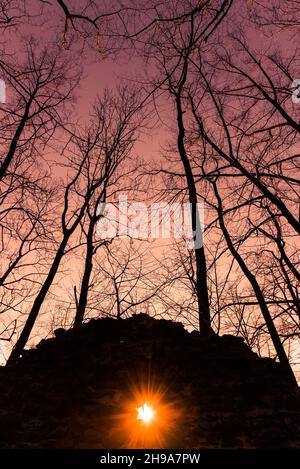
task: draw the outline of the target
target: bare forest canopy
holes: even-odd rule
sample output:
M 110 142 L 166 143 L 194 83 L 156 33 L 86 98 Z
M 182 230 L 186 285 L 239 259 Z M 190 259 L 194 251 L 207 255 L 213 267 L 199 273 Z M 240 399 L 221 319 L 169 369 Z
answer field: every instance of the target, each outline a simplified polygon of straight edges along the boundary
M 292 380 L 298 378 L 300 357 L 299 252 L 299 185 L 300 81 L 299 52 L 300 2 L 241 0 L 126 0 L 122 1 L 48 0 L 17 1 L 3 0 L 0 4 L 0 245 L 0 353 L 2 362 L 16 363 L 26 348 L 51 335 L 57 327 L 76 328 L 91 318 L 107 317 L 122 319 L 143 311 L 154 317 L 176 320 L 207 338 L 225 334 L 240 336 L 258 355 L 276 358 Z M 192 229 L 196 232 L 188 244 L 184 236 L 154 237 L 149 233 L 103 236 L 105 212 L 98 209 L 109 204 L 120 214 L 120 196 L 127 198 L 130 212 L 126 221 L 137 228 L 146 221 L 137 214 L 146 207 L 148 215 L 155 204 L 189 204 Z

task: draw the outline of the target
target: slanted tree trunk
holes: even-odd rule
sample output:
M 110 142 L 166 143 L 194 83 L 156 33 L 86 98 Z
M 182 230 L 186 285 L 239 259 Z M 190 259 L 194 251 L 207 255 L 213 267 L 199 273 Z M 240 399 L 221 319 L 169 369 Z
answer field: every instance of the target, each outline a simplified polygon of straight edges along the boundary
M 63 213 L 63 238 L 59 246 L 47 276 L 34 302 L 23 329 L 15 345 L 7 362 L 8 365 L 17 361 L 21 354 L 29 338 L 43 303 L 56 275 L 65 252 L 66 247 L 71 236 L 76 229 L 84 215 L 86 206 L 86 202 L 85 202 L 72 225 L 68 229 L 65 222 L 65 210 Z
M 57 272 L 61 261 L 64 255 L 65 248 L 70 237 L 70 234 L 66 236 L 65 235 L 59 247 L 52 264 L 45 281 L 36 298 L 34 302 L 23 329 L 7 361 L 7 365 L 11 364 L 17 361 L 26 345 L 39 313 L 40 309 L 51 286 L 55 276 Z
M 230 252 L 239 265 L 245 276 L 248 280 L 252 287 L 258 302 L 262 314 L 279 360 L 287 375 L 293 383 L 297 385 L 296 379 L 281 341 L 269 310 L 263 294 L 254 274 L 250 270 L 240 254 L 235 247 L 233 243 L 224 221 L 222 201 L 217 189 L 217 185 L 214 180 L 212 183 L 218 204 L 217 208 L 219 223 Z
M 80 293 L 76 311 L 76 314 L 74 322 L 74 327 L 77 327 L 81 325 L 83 321 L 86 309 L 88 298 L 89 287 L 90 283 L 90 279 L 93 267 L 93 262 L 92 264 L 94 247 L 93 244 L 93 237 L 95 225 L 95 216 L 90 222 L 88 230 L 87 237 L 86 253 L 84 271 L 82 279 Z

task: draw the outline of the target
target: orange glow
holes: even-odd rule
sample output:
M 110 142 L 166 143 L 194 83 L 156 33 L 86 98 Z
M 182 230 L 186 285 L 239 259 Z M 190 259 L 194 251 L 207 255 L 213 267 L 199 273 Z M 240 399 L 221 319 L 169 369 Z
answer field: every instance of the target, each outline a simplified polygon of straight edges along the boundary
M 116 441 L 122 441 L 121 446 L 125 448 L 137 449 L 142 448 L 166 448 L 173 444 L 174 437 L 180 427 L 179 422 L 182 411 L 179 410 L 178 403 L 172 402 L 167 402 L 166 393 L 158 390 L 154 391 L 132 389 L 132 397 L 126 401 L 120 410 L 120 414 L 114 416 L 115 424 L 113 427 L 113 432 Z

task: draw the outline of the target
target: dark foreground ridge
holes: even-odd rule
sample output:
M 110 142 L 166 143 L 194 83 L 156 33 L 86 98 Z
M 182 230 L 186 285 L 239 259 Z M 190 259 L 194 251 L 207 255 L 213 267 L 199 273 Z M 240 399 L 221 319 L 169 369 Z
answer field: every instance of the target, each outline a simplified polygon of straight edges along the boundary
M 92 321 L 75 330 L 57 330 L 54 338 L 41 341 L 37 348 L 27 351 L 16 365 L 0 369 L 1 386 L 0 391 L 1 406 L 0 415 L 0 448 L 119 448 L 126 445 L 126 435 L 116 431 L 112 423 L 115 416 L 121 413 L 124 401 L 131 399 L 132 388 L 149 384 L 152 389 L 160 389 L 166 400 L 172 402 L 183 410 L 177 430 L 164 435 L 164 446 L 171 448 L 273 448 L 300 447 L 300 391 L 288 382 L 279 364 L 270 359 L 261 359 L 247 347 L 241 338 L 226 335 L 208 339 L 202 338 L 196 333 L 188 333 L 181 324 L 165 320 L 157 320 L 142 314 L 120 321 L 106 318 Z

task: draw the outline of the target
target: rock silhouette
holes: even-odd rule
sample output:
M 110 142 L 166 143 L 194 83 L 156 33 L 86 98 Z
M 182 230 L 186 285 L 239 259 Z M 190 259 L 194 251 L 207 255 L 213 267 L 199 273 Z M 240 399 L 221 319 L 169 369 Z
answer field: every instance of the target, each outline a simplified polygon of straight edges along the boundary
M 0 369 L 1 386 L 0 391 L 1 406 L 0 415 L 0 448 L 115 448 L 126 447 L 126 435 L 113 431 L 112 418 L 120 412 L 124 401 L 130 397 L 132 382 L 137 386 L 150 380 L 152 388 L 165 389 L 165 398 L 182 408 L 182 417 L 175 430 L 165 435 L 164 446 L 170 448 L 271 448 L 300 447 L 300 390 L 289 383 L 280 365 L 271 359 L 260 358 L 247 347 L 242 338 L 226 335 L 210 338 L 203 338 L 195 332 L 188 333 L 181 324 L 166 320 L 158 320 L 142 314 L 120 321 L 109 318 L 92 320 L 78 328 L 69 330 L 57 329 L 54 338 L 41 341 L 36 348 L 26 351 L 17 364 Z

